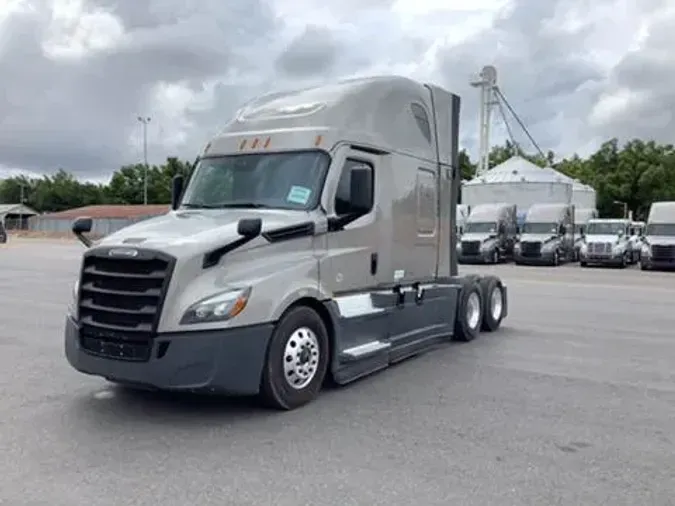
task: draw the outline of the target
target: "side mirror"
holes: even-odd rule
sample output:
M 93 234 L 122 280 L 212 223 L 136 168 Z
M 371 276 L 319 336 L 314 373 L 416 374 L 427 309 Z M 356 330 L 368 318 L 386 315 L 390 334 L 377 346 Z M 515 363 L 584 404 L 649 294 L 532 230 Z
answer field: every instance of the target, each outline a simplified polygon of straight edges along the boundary
M 459 234 L 459 235 L 463 235 L 464 231 L 463 227 L 461 225 L 458 230 Z
M 245 238 L 250 239 L 257 237 L 261 233 L 262 227 L 262 220 L 259 218 L 245 218 L 239 220 L 237 227 L 237 233 Z
M 184 183 L 184 177 L 181 175 L 174 175 L 172 182 L 171 205 L 172 210 L 176 210 L 179 206 L 183 191 Z
M 78 217 L 72 224 L 71 230 L 78 239 L 84 246 L 88 248 L 91 246 L 92 242 L 89 238 L 85 237 L 83 234 L 90 233 L 93 227 L 93 222 L 92 218 L 88 217 Z
M 585 227 L 583 226 L 581 226 L 579 230 L 579 233 L 581 237 L 585 236 Z
M 515 233 L 516 231 L 516 235 L 520 235 L 521 233 L 521 228 L 520 226 L 516 226 Z
M 561 235 L 565 235 L 566 231 L 566 228 L 564 224 L 560 224 L 560 225 L 558 228 L 558 234 Z
M 504 224 L 502 223 L 500 223 L 498 227 L 498 231 L 500 235 L 505 233 L 506 232 L 506 228 Z

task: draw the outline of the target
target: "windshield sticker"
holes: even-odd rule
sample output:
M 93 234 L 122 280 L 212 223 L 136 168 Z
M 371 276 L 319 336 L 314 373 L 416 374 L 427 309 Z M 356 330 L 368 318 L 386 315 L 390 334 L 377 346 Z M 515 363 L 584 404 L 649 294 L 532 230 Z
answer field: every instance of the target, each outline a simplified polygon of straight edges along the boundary
M 302 205 L 306 205 L 309 200 L 312 193 L 311 189 L 301 186 L 292 186 L 286 198 L 288 202 L 297 204 Z

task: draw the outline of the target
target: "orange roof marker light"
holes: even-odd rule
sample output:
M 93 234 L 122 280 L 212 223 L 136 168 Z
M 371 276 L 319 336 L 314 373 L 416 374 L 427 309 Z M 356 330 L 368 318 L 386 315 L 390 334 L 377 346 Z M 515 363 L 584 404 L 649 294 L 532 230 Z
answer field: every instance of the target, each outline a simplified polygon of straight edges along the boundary
M 239 146 L 239 150 L 241 151 L 245 149 L 247 142 L 247 140 L 245 139 L 243 140 L 242 140 Z
M 271 140 L 271 137 L 267 137 L 266 141 L 265 142 L 263 147 L 266 148 L 268 148 L 270 144 Z
M 323 140 L 322 135 L 317 135 L 317 136 L 315 139 L 314 145 L 315 147 L 319 147 L 321 145 L 322 141 Z
M 255 138 L 251 146 L 251 149 L 255 149 L 257 146 L 259 142 L 259 139 L 257 138 Z

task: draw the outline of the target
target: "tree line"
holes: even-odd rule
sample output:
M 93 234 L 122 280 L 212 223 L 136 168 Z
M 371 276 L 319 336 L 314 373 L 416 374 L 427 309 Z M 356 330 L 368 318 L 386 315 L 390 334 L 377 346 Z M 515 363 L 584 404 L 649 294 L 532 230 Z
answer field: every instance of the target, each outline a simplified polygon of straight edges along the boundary
M 623 212 L 623 201 L 636 217 L 644 217 L 652 201 L 675 200 L 675 150 L 673 146 L 635 139 L 621 145 L 615 138 L 606 142 L 594 153 L 586 158 L 575 155 L 556 162 L 555 154 L 549 151 L 546 156 L 522 154 L 518 147 L 507 141 L 504 145 L 494 147 L 490 153 L 489 167 L 493 167 L 518 154 L 540 166 L 549 166 L 569 176 L 593 187 L 597 193 L 597 206 L 601 216 L 620 217 Z M 115 171 L 107 185 L 80 181 L 70 172 L 60 168 L 55 174 L 36 178 L 17 176 L 0 180 L 0 203 L 19 203 L 23 193 L 25 204 L 39 212 L 56 212 L 81 206 L 105 204 L 143 204 L 144 164 L 126 165 Z M 163 164 L 148 167 L 148 204 L 168 204 L 170 200 L 172 177 L 177 174 L 189 175 L 192 169 L 192 163 L 171 157 Z M 463 179 L 471 179 L 475 174 L 476 166 L 465 150 L 461 150 L 459 163 Z

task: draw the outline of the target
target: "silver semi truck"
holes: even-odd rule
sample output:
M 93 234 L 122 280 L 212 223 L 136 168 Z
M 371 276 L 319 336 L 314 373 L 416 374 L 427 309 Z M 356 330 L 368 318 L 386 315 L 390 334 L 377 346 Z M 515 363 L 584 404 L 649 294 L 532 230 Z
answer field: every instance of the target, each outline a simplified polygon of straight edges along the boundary
M 675 201 L 652 202 L 649 213 L 643 237 L 641 239 L 642 244 L 640 258 L 641 270 L 675 268 Z
M 633 249 L 630 233 L 631 221 L 627 219 L 593 219 L 588 222 L 583 243 L 580 250 L 580 264 L 583 268 L 588 265 L 612 265 L 624 268 L 628 265 L 636 263 L 639 255 Z
M 124 228 L 92 246 L 86 235 L 93 223 L 87 216 L 73 222 L 73 231 L 89 249 L 84 254 L 65 324 L 65 351 L 68 362 L 79 371 L 131 387 L 260 396 L 276 409 L 290 410 L 313 400 L 327 377 L 342 385 L 453 339 L 467 342 L 477 337 L 480 330 L 495 331 L 507 313 L 507 288 L 497 276 L 458 275 L 455 253 L 455 215 L 460 176 L 458 165 L 459 97 L 440 88 L 399 77 L 379 77 L 343 81 L 329 85 L 263 96 L 248 103 L 204 149 L 185 188 L 181 176 L 174 178 L 171 212 Z
M 590 219 L 598 218 L 598 213 L 597 209 L 591 208 L 579 208 L 575 207 L 575 256 L 574 254 L 575 261 L 579 261 L 579 253 L 584 240 L 587 225 Z
M 544 265 L 551 265 L 556 266 L 565 261 L 571 261 L 574 257 L 574 204 L 534 204 L 527 211 L 524 222 L 520 228 L 520 238 L 514 249 L 514 259 L 517 264 Z
M 491 263 L 495 264 L 512 257 L 518 229 L 516 219 L 516 205 L 503 203 L 488 203 L 476 205 L 472 208 L 464 226 L 463 234 L 457 245 L 458 262 L 463 263 Z

